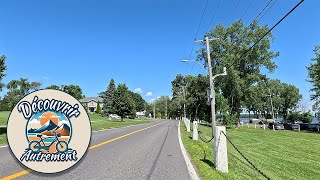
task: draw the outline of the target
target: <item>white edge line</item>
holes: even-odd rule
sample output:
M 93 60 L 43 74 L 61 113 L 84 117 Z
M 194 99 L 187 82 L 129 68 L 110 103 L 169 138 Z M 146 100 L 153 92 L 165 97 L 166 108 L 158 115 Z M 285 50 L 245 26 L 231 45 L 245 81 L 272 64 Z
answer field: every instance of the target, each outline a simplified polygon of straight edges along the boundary
M 187 166 L 187 168 L 189 172 L 189 174 L 192 180 L 200 180 L 200 179 L 193 166 L 188 155 L 184 146 L 182 142 L 180 130 L 180 122 L 179 120 L 178 131 L 178 136 L 180 137 L 178 137 L 181 150 L 185 161 Z
M 142 125 L 154 122 L 155 121 L 151 121 L 151 122 L 139 124 L 132 125 L 123 127 L 115 128 L 104 129 L 95 131 L 92 131 L 92 133 L 94 133 L 98 132 L 111 130 L 118 129 L 122 129 L 130 127 L 139 126 L 137 125 Z M 8 147 L 8 145 L 2 145 L 4 146 L 0 146 L 0 149 L 6 147 Z
M 4 148 L 9 146 L 7 145 L 2 145 L 4 146 L 0 146 L 0 148 Z

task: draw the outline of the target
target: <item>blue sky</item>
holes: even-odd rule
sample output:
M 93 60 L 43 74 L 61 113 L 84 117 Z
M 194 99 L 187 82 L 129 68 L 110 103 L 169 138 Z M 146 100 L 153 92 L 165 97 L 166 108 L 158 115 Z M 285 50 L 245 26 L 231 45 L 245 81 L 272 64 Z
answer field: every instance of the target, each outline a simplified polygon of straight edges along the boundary
M 111 78 L 115 79 L 116 83 L 126 83 L 131 90 L 141 88 L 143 97 L 147 100 L 163 95 L 171 95 L 171 82 L 177 73 L 197 74 L 197 72 L 203 72 L 198 65 L 188 65 L 178 61 L 189 57 L 190 51 L 206 0 L 161 0 L 156 1 L 148 0 L 125 1 L 121 0 L 115 1 L 92 0 L 88 1 L 76 0 L 36 1 L 11 0 L 1 2 L 0 7 L 1 16 L 0 41 L 0 54 L 6 55 L 8 70 L 4 82 L 26 76 L 29 80 L 42 82 L 44 87 L 53 84 L 75 84 L 81 86 L 86 96 L 95 96 L 100 92 L 105 90 Z M 285 82 L 296 85 L 304 96 L 308 100 L 310 85 L 307 81 L 307 72 L 305 68 L 310 62 L 310 58 L 314 56 L 313 51 L 313 46 L 320 43 L 320 22 L 318 24 L 320 1 L 310 0 L 305 2 L 272 32 L 276 38 L 272 45 L 272 50 L 281 52 L 279 57 L 275 61 L 279 68 L 270 77 L 279 79 Z M 253 19 L 267 2 L 269 0 L 254 1 L 247 13 L 243 11 L 248 7 L 252 0 L 241 0 L 231 19 L 226 22 L 238 0 L 221 0 L 219 8 L 216 12 L 211 27 L 218 23 L 225 23 L 229 24 L 243 16 L 245 22 Z M 260 21 L 261 25 L 268 24 L 273 25 L 299 1 L 296 0 L 282 0 L 277 2 L 267 15 Z M 197 39 L 202 38 L 208 27 L 210 19 L 219 0 L 209 0 L 206 12 Z M 152 96 L 146 96 L 146 92 L 152 92 Z M 194 52 L 191 58 L 195 58 Z

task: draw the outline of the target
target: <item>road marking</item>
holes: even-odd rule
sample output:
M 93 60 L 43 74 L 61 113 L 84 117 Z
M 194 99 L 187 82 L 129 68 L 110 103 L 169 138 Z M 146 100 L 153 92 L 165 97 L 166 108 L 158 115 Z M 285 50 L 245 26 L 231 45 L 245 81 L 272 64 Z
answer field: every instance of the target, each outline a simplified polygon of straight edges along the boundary
M 98 147 L 112 142 L 123 138 L 139 132 L 145 130 L 149 129 L 151 128 L 165 123 L 168 122 L 167 120 L 166 122 L 164 122 L 150 126 L 139 130 L 135 131 L 132 132 L 118 137 L 104 142 L 94 145 L 88 148 L 90 150 Z
M 4 146 L 0 146 L 0 148 L 8 147 L 8 145 L 2 145 Z
M 164 122 L 147 127 L 142 129 L 138 130 L 132 132 L 115 138 L 95 145 L 89 147 L 88 150 L 91 150 L 104 145 L 112 142 L 123 138 L 139 132 L 155 127 L 168 122 L 170 121 L 166 121 Z M 26 170 L 24 170 L 14 174 L 10 175 L 0 179 L 1 180 L 10 180 L 27 174 L 33 171 L 28 169 Z
M 181 150 L 182 153 L 187 166 L 188 171 L 190 176 L 192 180 L 200 180 L 200 179 L 193 166 L 188 155 L 184 146 L 181 138 L 180 127 L 180 122 L 179 120 L 178 131 L 178 135 L 179 143 Z

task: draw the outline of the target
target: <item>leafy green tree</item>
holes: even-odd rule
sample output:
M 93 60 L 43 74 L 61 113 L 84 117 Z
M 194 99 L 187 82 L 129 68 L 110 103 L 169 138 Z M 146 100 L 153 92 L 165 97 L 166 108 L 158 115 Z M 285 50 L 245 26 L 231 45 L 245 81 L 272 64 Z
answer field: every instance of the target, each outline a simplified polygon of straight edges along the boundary
M 237 119 L 238 119 L 242 110 L 241 107 L 245 98 L 246 94 L 244 94 L 249 87 L 261 79 L 261 69 L 263 68 L 272 72 L 276 67 L 275 63 L 272 60 L 280 54 L 277 52 L 272 52 L 270 49 L 271 42 L 274 38 L 271 33 L 269 34 L 263 39 L 250 51 L 248 51 L 249 47 L 270 29 L 266 26 L 260 27 L 257 22 L 252 23 L 249 27 L 245 27 L 242 21 L 240 20 L 227 27 L 223 27 L 220 23 L 206 35 L 210 38 L 219 37 L 220 39 L 214 41 L 210 41 L 211 56 L 213 68 L 213 74 L 221 73 L 223 67 L 228 67 L 227 71 L 229 75 L 220 77 L 215 80 L 215 86 L 220 89 L 223 95 L 227 99 L 229 106 L 229 113 L 232 115 L 236 115 Z M 198 50 L 198 60 L 203 61 L 205 67 L 207 61 L 206 48 Z M 242 56 L 246 51 L 246 55 Z
M 57 85 L 51 85 L 45 88 L 47 89 L 60 90 L 61 90 L 61 87 Z
M 83 98 L 84 96 L 82 92 L 82 90 L 80 86 L 76 85 L 66 85 L 64 86 L 63 87 L 63 91 L 69 94 L 75 98 L 78 99 L 78 100 Z
M 4 72 L 7 68 L 5 64 L 6 56 L 2 55 L 3 56 L 0 56 L 0 92 L 4 86 L 3 82 L 2 84 L 1 82 L 2 80 L 6 75 Z
M 97 105 L 96 113 L 99 114 L 101 114 L 102 110 L 101 109 L 100 102 L 98 102 Z
M 309 82 L 311 82 L 313 86 L 311 90 L 313 93 L 310 97 L 312 101 L 315 101 L 315 104 L 313 105 L 313 109 L 316 111 L 320 112 L 320 45 L 316 45 L 314 49 L 315 57 L 310 59 L 312 62 L 308 68 L 307 66 L 308 74 L 309 78 L 310 78 Z
M 136 109 L 135 109 L 137 112 L 145 110 L 145 105 L 146 101 L 144 100 L 140 94 L 132 92 L 133 91 L 130 91 L 128 92 L 131 97 L 132 100 L 134 101 Z
M 37 82 L 29 82 L 28 79 L 22 78 L 18 79 L 20 80 L 13 80 L 9 82 L 6 86 L 6 87 L 8 90 L 7 94 L 4 97 L 2 101 L 2 108 L 6 110 L 12 110 L 16 103 L 26 95 L 32 92 L 40 89 L 41 85 L 41 83 Z
M 100 95 L 103 99 L 104 107 L 103 106 L 104 114 L 108 115 L 111 114 L 112 110 L 113 106 L 112 108 L 112 103 L 115 91 L 116 91 L 115 83 L 114 79 L 111 79 L 108 86 L 106 91 L 99 94 L 102 94 Z
M 133 114 L 135 114 L 135 106 L 133 101 L 130 97 L 130 94 L 128 93 L 128 89 L 126 85 L 124 84 L 119 84 L 116 90 L 115 90 L 112 102 L 112 113 L 114 113 L 120 116 L 122 121 L 124 117 L 129 116 Z
M 297 88 L 293 85 L 288 84 L 284 83 L 283 85 L 283 89 L 280 95 L 280 96 L 283 100 L 282 110 L 281 113 L 285 119 L 286 119 L 288 112 L 296 107 L 298 103 L 302 97 L 301 93 L 300 95 L 299 93 L 299 89 Z

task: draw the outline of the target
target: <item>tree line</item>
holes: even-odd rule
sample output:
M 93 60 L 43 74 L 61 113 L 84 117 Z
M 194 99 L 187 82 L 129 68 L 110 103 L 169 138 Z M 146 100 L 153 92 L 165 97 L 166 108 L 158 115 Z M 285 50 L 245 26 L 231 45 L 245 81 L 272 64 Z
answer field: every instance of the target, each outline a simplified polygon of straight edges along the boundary
M 217 74 L 222 73 L 223 67 L 227 67 L 227 75 L 218 77 L 214 80 L 216 99 L 216 111 L 218 118 L 222 119 L 224 124 L 238 124 L 240 115 L 243 112 L 252 113 L 252 117 L 262 118 L 282 117 L 289 121 L 293 121 L 296 116 L 290 114 L 294 112 L 297 113 L 297 106 L 302 97 L 298 88 L 293 85 L 282 82 L 277 79 L 271 79 L 266 76 L 266 72 L 273 73 L 277 67 L 273 59 L 279 56 L 279 52 L 275 52 L 271 50 L 271 44 L 275 37 L 270 33 L 262 40 L 256 43 L 259 38 L 269 30 L 268 26 L 260 26 L 255 22 L 246 27 L 241 20 L 234 22 L 230 27 L 225 27 L 220 24 L 205 35 L 211 38 L 219 37 L 219 39 L 210 42 L 211 61 L 213 74 Z M 209 84 L 209 80 L 206 75 L 190 76 L 183 76 L 179 74 L 172 82 L 172 90 L 173 94 L 172 103 L 175 104 L 175 116 L 179 117 L 183 117 L 183 106 L 186 105 L 186 115 L 192 119 L 199 119 L 211 122 L 210 113 L 210 106 L 208 98 Z M 320 46 L 316 46 L 314 51 L 316 55 L 308 69 L 310 81 L 313 84 L 311 100 L 315 101 L 314 110 L 319 112 L 320 98 Z M 207 68 L 207 52 L 205 46 L 197 51 L 197 61 Z M 311 121 L 310 112 L 298 112 L 300 117 L 307 117 L 307 121 Z M 250 46 L 255 43 L 257 44 L 249 51 Z

